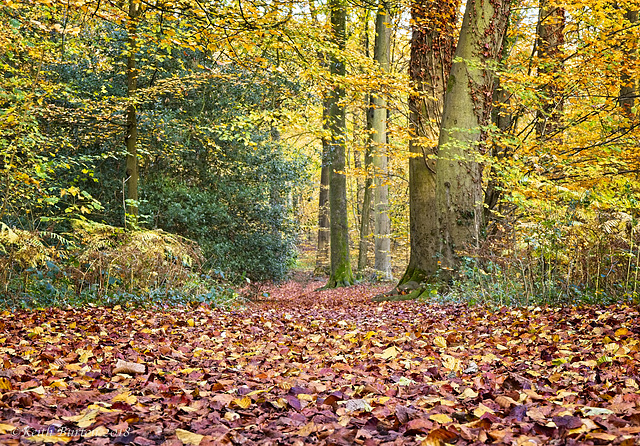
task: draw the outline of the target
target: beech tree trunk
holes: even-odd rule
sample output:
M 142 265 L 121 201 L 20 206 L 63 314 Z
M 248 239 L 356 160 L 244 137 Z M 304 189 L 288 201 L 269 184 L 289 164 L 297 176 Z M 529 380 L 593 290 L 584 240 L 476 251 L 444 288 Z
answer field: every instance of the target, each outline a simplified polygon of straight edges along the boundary
M 345 168 L 345 108 L 344 104 L 345 90 L 341 83 L 345 75 L 345 65 L 341 55 L 334 53 L 331 57 L 331 75 L 335 81 L 333 88 L 328 97 L 328 119 L 330 134 L 329 146 L 331 163 L 329 196 L 330 210 L 330 235 L 331 273 L 327 287 L 349 286 L 354 283 L 350 260 L 348 225 L 348 215 Z M 346 43 L 346 0 L 330 0 L 329 5 L 331 16 L 331 26 L 333 38 L 338 50 L 344 51 Z
M 495 75 L 489 68 L 499 59 L 506 31 L 510 9 L 510 0 L 475 0 L 467 3 L 459 39 L 447 86 L 438 146 L 438 158 L 436 164 L 436 210 L 438 214 L 438 228 L 442 245 L 440 250 L 443 277 L 447 278 L 458 268 L 460 256 L 469 248 L 476 247 L 479 240 L 483 214 L 482 171 L 477 155 L 485 152 L 483 128 L 489 124 L 491 114 Z
M 370 97 L 366 114 L 367 142 L 364 154 L 364 169 L 366 173 L 364 188 L 360 226 L 360 236 L 358 262 L 358 271 L 362 272 L 368 267 L 368 255 L 370 243 L 370 221 L 371 217 L 372 187 L 373 179 L 371 175 L 372 158 L 371 153 L 371 133 L 373 126 L 373 111 L 372 100 Z
M 386 280 L 392 280 L 390 256 L 390 239 L 391 225 L 390 225 L 388 196 L 389 192 L 388 179 L 388 161 L 386 144 L 387 140 L 387 102 L 383 92 L 373 96 L 373 118 L 372 122 L 373 132 L 373 164 L 375 172 L 374 206 L 375 214 L 374 246 L 375 260 L 374 268 L 379 279 Z M 381 0 L 379 4 L 375 25 L 375 33 L 374 57 L 382 73 L 388 73 L 390 64 L 390 50 L 391 36 L 389 7 L 385 1 Z
M 367 98 L 367 106 L 365 115 L 366 127 L 366 131 L 363 161 L 363 169 L 365 173 L 365 178 L 362 196 L 360 218 L 359 238 L 358 261 L 357 269 L 361 277 L 363 272 L 367 268 L 371 234 L 370 227 L 372 195 L 372 188 L 373 178 L 371 174 L 372 164 L 371 154 L 373 119 L 373 100 L 370 93 Z M 370 57 L 368 30 L 369 24 L 369 10 L 367 10 L 364 21 L 362 36 L 362 43 L 365 56 Z
M 621 73 L 620 79 L 621 83 L 619 95 L 619 104 L 626 118 L 630 118 L 633 114 L 632 110 L 635 103 L 635 98 L 638 94 L 638 80 L 631 76 L 626 68 Z M 630 61 L 635 61 L 637 58 L 637 41 L 633 38 L 628 38 L 626 50 L 629 54 Z M 629 26 L 635 25 L 638 21 L 638 11 L 628 10 L 625 13 L 625 20 L 629 21 Z
M 421 283 L 435 276 L 438 270 L 438 255 L 440 248 L 440 243 L 437 225 L 436 204 L 436 143 L 440 126 L 445 89 L 451 66 L 456 42 L 456 18 L 460 5 L 460 0 L 436 0 L 434 1 L 414 1 L 411 6 L 412 24 L 411 51 L 409 72 L 414 92 L 409 98 L 410 126 L 412 137 L 409 144 L 411 156 L 409 163 L 410 239 L 410 260 L 406 271 L 398 284 L 398 288 L 418 289 Z
M 125 228 L 134 227 L 137 225 L 138 211 L 138 178 L 137 139 L 138 134 L 137 123 L 137 112 L 134 100 L 137 88 L 138 71 L 136 66 L 137 34 L 137 22 L 140 12 L 140 4 L 133 0 L 129 0 L 129 20 L 127 24 L 128 40 L 127 73 L 127 95 L 130 101 L 126 111 L 127 119 L 125 142 L 127 151 L 124 183 L 126 187 L 125 220 Z
M 563 62 L 563 54 L 565 15 L 564 9 L 555 5 L 548 0 L 540 0 L 536 43 L 539 63 L 538 73 L 544 76 L 547 81 L 541 88 L 543 95 L 543 102 L 537 112 L 536 129 L 537 138 L 542 141 L 550 139 L 558 143 L 562 143 L 561 119 L 564 106 L 564 92 L 561 83 L 561 77 Z
M 330 230 L 329 207 L 329 187 L 331 166 L 330 153 L 330 146 L 327 137 L 323 135 L 322 140 L 322 160 L 318 209 L 318 230 L 315 275 L 328 274 L 330 270 L 329 265 Z M 328 129 L 328 104 L 326 100 L 323 103 L 323 128 Z

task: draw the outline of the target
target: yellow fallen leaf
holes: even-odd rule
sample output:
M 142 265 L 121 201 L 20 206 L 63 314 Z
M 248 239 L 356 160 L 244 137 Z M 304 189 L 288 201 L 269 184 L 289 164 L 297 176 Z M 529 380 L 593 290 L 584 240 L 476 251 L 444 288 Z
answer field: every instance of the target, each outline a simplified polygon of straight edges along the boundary
M 12 390 L 12 385 L 9 379 L 2 377 L 0 377 L 0 389 L 5 390 Z
M 115 396 L 112 400 L 112 402 L 123 402 L 130 405 L 134 404 L 137 402 L 137 398 L 135 395 L 131 395 L 130 391 L 126 391 L 124 392 L 119 394 Z
M 301 427 L 297 433 L 298 436 L 303 437 L 307 437 L 313 433 L 317 431 L 317 427 L 315 423 L 313 422 L 309 422 L 309 423 Z
M 67 326 L 69 327 L 67 328 L 73 329 L 77 327 L 77 325 L 75 321 L 73 322 Z
M 16 427 L 12 425 L 8 424 L 0 423 L 0 434 L 4 434 L 12 432 Z
M 614 441 L 617 437 L 616 435 L 610 434 L 603 432 L 596 432 L 592 433 L 588 433 L 587 438 L 590 438 L 608 442 L 610 442 Z
M 266 392 L 271 389 L 263 389 L 259 390 L 256 390 L 251 392 L 246 395 L 247 397 L 259 394 Z
M 479 394 L 472 389 L 473 388 L 467 387 L 459 397 L 459 398 L 463 399 L 476 398 L 478 395 Z
M 615 335 L 616 337 L 625 336 L 629 334 L 629 330 L 627 328 L 621 327 L 623 328 L 620 328 L 615 331 Z
M 392 359 L 398 356 L 398 352 L 402 351 L 395 346 L 391 346 L 384 350 L 380 356 L 381 358 L 386 360 L 388 359 Z
M 176 429 L 175 433 L 177 437 L 183 444 L 187 445 L 191 445 L 198 446 L 204 437 L 203 435 L 198 434 L 194 433 L 184 430 L 180 429 Z
M 65 443 L 70 441 L 73 438 L 65 435 L 56 435 L 41 434 L 28 437 L 27 436 L 27 440 L 38 442 L 52 443 L 63 442 Z
M 452 418 L 445 414 L 434 414 L 429 417 L 430 420 L 435 421 L 441 424 L 451 423 L 453 420 Z
M 434 344 L 439 347 L 443 348 L 447 348 L 447 342 L 445 338 L 441 336 L 437 336 L 434 340 Z
M 242 397 L 244 398 L 237 398 L 232 401 L 234 404 L 243 409 L 247 409 L 251 406 L 252 402 L 250 398 L 246 396 Z
M 84 410 L 81 414 L 74 416 L 65 416 L 61 418 L 68 421 L 75 422 L 79 427 L 84 428 L 91 426 L 95 421 L 96 416 L 99 414 L 99 410 L 92 409 L 90 410 Z
M 485 404 L 480 403 L 478 407 L 474 409 L 473 413 L 476 417 L 480 418 L 486 413 L 491 413 L 491 414 L 495 413 L 492 409 L 484 405 Z
M 38 386 L 38 387 L 26 390 L 28 392 L 32 392 L 42 396 L 42 394 L 43 396 L 46 392 L 43 386 Z
M 444 355 L 442 356 L 443 360 L 443 366 L 447 369 L 453 371 L 458 371 L 460 368 L 460 360 L 452 356 L 448 355 Z
M 187 322 L 190 327 L 194 327 L 195 325 L 195 323 L 194 319 L 189 319 Z

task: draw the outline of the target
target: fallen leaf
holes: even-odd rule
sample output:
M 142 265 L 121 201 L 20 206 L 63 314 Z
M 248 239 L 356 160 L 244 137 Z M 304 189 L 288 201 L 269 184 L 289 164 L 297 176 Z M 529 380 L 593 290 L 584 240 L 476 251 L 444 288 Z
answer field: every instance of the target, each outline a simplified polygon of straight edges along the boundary
M 452 418 L 445 414 L 434 414 L 429 416 L 429 420 L 435 421 L 441 424 L 445 424 L 453 422 Z
M 204 437 L 204 435 L 193 433 L 189 431 L 181 429 L 176 429 L 175 433 L 177 437 L 183 444 L 188 445 L 198 446 L 201 442 Z
M 126 361 L 118 359 L 115 365 L 113 370 L 113 374 L 123 373 L 132 375 L 139 374 L 144 374 L 146 369 L 144 364 Z
M 446 349 L 447 347 L 447 342 L 445 338 L 441 336 L 437 336 L 434 340 L 434 344 L 439 347 L 442 348 Z

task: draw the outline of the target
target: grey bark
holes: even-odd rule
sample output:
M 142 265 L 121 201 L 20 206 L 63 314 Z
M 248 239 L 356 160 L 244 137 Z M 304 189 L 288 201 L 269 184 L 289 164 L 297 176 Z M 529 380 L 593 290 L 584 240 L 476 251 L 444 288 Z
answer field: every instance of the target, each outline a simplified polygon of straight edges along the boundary
M 345 109 L 343 101 L 345 94 L 345 89 L 341 83 L 345 75 L 345 65 L 341 52 L 345 49 L 346 41 L 346 0 L 329 0 L 332 35 L 337 48 L 340 53 L 334 53 L 331 57 L 331 74 L 334 81 L 334 86 L 328 97 L 329 112 L 328 116 L 330 135 L 329 143 L 331 164 L 329 197 L 330 209 L 330 235 L 331 273 L 327 287 L 347 286 L 354 283 L 350 261 L 348 223 L 348 215 L 345 168 Z
M 638 94 L 638 80 L 632 77 L 626 69 L 621 72 L 621 83 L 619 95 L 619 103 L 625 116 L 630 118 L 633 114 L 632 110 L 635 103 L 635 99 Z M 638 21 L 638 11 L 630 10 L 625 10 L 625 20 L 629 21 L 629 26 L 635 25 Z M 637 59 L 637 48 L 634 41 L 628 38 L 630 48 L 627 48 L 631 61 Z
M 492 106 L 494 75 L 490 67 L 498 61 L 507 26 L 510 7 L 510 0 L 475 0 L 467 3 L 459 40 L 448 81 L 438 146 L 438 158 L 436 164 L 436 207 L 438 214 L 438 225 L 442 246 L 440 252 L 444 278 L 458 268 L 460 256 L 469 248 L 476 248 L 479 241 L 483 215 L 481 174 L 482 169 L 477 156 L 485 152 L 483 142 L 484 136 L 483 127 L 489 123 Z
M 409 163 L 410 241 L 410 260 L 406 271 L 399 283 L 399 288 L 409 284 L 416 288 L 422 282 L 435 276 L 438 271 L 438 254 L 440 247 L 436 210 L 436 142 L 439 130 L 446 84 L 451 66 L 456 42 L 456 17 L 460 4 L 459 0 L 444 0 L 442 1 L 414 1 L 411 6 L 412 24 L 411 51 L 409 72 L 414 93 L 409 98 L 410 119 L 409 123 L 412 136 L 409 145 L 411 156 Z
M 390 253 L 390 235 L 391 231 L 388 196 L 389 192 L 388 179 L 388 161 L 386 144 L 387 138 L 387 103 L 384 92 L 378 92 L 373 98 L 373 120 L 372 124 L 373 132 L 373 164 L 375 171 L 374 207 L 375 213 L 374 245 L 375 261 L 374 266 L 378 278 L 389 281 L 393 278 L 391 270 Z M 390 12 L 386 2 L 381 0 L 376 14 L 374 57 L 382 73 L 388 73 L 390 65 L 390 47 L 391 41 Z
M 364 188 L 360 226 L 360 237 L 358 259 L 358 271 L 362 272 L 368 267 L 368 255 L 370 243 L 370 221 L 371 217 L 372 187 L 373 179 L 371 175 L 372 158 L 371 155 L 371 136 L 373 117 L 373 110 L 370 97 L 366 115 L 367 139 L 364 155 L 364 167 L 366 174 Z
M 322 160 L 319 197 L 318 210 L 318 230 L 315 274 L 325 274 L 329 273 L 330 221 L 329 216 L 329 187 L 331 166 L 330 153 L 330 146 L 327 136 L 323 134 L 322 141 Z M 323 103 L 323 128 L 328 130 L 328 104 L 326 100 Z
M 561 120 L 564 104 L 564 92 L 560 84 L 563 62 L 563 54 L 565 15 L 565 11 L 548 0 L 539 0 L 539 15 L 537 27 L 537 40 L 536 44 L 539 63 L 538 72 L 547 75 L 551 74 L 551 80 L 540 88 L 543 94 L 541 105 L 537 112 L 535 129 L 537 138 L 542 141 L 550 139 L 558 143 L 562 143 Z

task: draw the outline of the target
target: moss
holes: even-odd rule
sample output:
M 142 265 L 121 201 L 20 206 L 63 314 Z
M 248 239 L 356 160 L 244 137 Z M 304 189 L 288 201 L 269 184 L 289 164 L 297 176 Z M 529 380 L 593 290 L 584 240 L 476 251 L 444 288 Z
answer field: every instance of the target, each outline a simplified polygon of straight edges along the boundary
M 327 284 L 324 288 L 328 289 L 330 288 L 345 287 L 353 285 L 355 282 L 350 263 L 348 262 L 342 262 L 337 266 L 336 271 L 332 273 L 329 280 Z
M 434 281 L 433 278 L 424 271 L 420 269 L 410 265 L 396 287 L 388 293 L 382 294 L 371 299 L 375 302 L 392 301 L 396 301 L 415 300 L 421 297 L 427 297 L 430 290 L 424 285 Z

